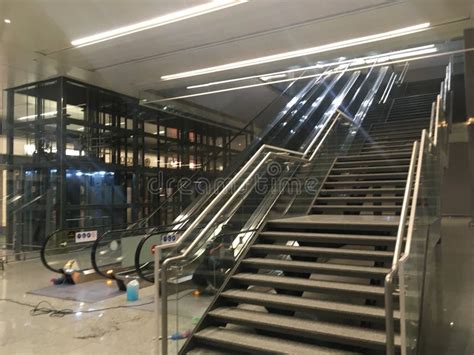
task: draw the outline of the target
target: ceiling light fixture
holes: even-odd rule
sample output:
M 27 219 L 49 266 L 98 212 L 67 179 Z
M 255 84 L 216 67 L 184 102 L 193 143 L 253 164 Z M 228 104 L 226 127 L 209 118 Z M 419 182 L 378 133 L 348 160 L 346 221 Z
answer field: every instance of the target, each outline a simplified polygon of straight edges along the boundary
M 317 69 L 327 68 L 332 66 L 348 64 L 351 66 L 369 64 L 386 60 L 385 58 L 389 58 L 393 59 L 398 58 L 406 58 L 422 54 L 432 53 L 437 51 L 434 44 L 401 50 L 370 56 L 341 61 L 325 63 L 319 63 L 315 65 L 270 73 L 262 74 L 231 79 L 189 86 L 185 89 L 194 89 L 220 85 L 226 84 L 234 82 L 259 78 L 265 81 L 263 78 L 271 78 L 275 79 L 280 75 L 284 76 L 289 73 L 292 73 Z
M 260 79 L 265 82 L 271 81 L 276 79 L 280 79 L 285 77 L 288 76 L 284 73 L 279 73 L 281 74 L 276 74 L 264 76 L 261 76 Z
M 215 0 L 207 3 L 171 13 L 134 24 L 99 33 L 71 41 L 71 44 L 76 47 L 82 47 L 102 42 L 142 31 L 169 24 L 220 10 L 247 2 L 249 0 Z
M 161 80 L 172 80 L 218 72 L 262 64 L 320 53 L 326 52 L 330 51 L 379 41 L 407 35 L 426 30 L 430 27 L 430 23 L 424 23 L 399 29 L 372 35 L 336 42 L 329 44 L 293 51 L 287 52 L 246 60 L 221 65 L 162 76 Z
M 5 20 L 4 18 L 4 23 L 9 24 L 11 24 L 11 20 L 7 18 Z
M 415 61 L 418 61 L 430 58 L 434 58 L 470 52 L 474 52 L 474 46 L 473 48 L 437 53 L 427 54 L 409 58 L 397 59 L 371 64 L 365 64 L 344 69 L 338 70 L 333 69 L 328 72 L 306 75 L 295 78 L 280 79 L 273 82 L 267 83 L 263 82 L 235 87 L 216 90 L 172 97 L 162 99 L 150 100 L 143 105 L 145 106 L 154 103 L 164 102 L 195 97 L 205 96 L 215 94 L 247 89 L 270 85 L 277 83 L 282 83 L 303 80 L 320 77 L 326 75 L 332 75 L 345 72 L 350 72 L 388 65 L 392 65 Z

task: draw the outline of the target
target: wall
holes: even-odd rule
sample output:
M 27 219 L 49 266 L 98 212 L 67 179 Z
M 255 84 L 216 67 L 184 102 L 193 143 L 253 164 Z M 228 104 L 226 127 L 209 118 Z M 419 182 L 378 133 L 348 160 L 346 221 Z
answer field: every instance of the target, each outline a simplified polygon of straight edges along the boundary
M 449 166 L 446 173 L 442 193 L 442 214 L 453 216 L 469 216 L 471 212 L 470 205 L 470 193 L 474 183 L 470 179 L 468 165 L 469 167 L 469 151 L 467 137 L 467 130 L 465 124 L 458 124 L 453 126 L 453 132 L 450 137 Z

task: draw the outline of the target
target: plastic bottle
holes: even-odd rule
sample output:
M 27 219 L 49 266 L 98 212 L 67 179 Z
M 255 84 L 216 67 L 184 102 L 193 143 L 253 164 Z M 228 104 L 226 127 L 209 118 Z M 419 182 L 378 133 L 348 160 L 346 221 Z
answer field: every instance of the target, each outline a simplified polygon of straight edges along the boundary
M 127 297 L 127 301 L 137 301 L 139 297 L 139 283 L 137 280 L 133 280 L 129 282 L 128 281 L 126 289 Z

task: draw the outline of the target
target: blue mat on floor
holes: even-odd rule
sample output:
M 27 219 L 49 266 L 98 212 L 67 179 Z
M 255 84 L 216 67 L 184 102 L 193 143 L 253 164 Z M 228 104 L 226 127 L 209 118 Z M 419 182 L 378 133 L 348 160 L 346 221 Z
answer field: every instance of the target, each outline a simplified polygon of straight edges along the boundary
M 28 292 L 30 294 L 74 301 L 89 303 L 99 302 L 107 299 L 121 295 L 125 297 L 124 292 L 119 291 L 115 283 L 108 285 L 106 280 L 96 280 L 74 285 L 55 285 Z

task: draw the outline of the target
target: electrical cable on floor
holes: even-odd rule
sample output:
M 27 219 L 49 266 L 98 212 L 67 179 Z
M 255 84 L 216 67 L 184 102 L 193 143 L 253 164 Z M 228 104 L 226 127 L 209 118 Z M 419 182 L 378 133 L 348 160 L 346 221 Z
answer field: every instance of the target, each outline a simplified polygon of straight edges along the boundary
M 13 303 L 19 305 L 31 308 L 30 313 L 31 316 L 49 315 L 51 317 L 56 317 L 61 318 L 67 315 L 75 314 L 79 312 L 83 314 L 99 312 L 117 309 L 137 308 L 142 306 L 149 305 L 154 303 L 154 301 L 150 301 L 145 303 L 129 305 L 121 305 L 89 310 L 79 310 L 75 311 L 67 308 L 63 309 L 56 309 L 49 301 L 43 300 L 36 304 L 36 305 L 24 302 L 18 301 L 8 298 L 1 298 L 0 301 Z M 177 294 L 179 295 L 174 300 L 179 300 L 189 294 L 185 292 L 181 295 Z M 43 304 L 47 305 L 49 307 L 39 307 Z
M 83 314 L 88 313 L 92 313 L 106 311 L 115 309 L 119 309 L 134 308 L 152 304 L 154 301 L 133 305 L 121 305 L 89 310 L 79 310 L 75 311 L 67 308 L 63 309 L 57 309 L 53 306 L 49 302 L 44 300 L 35 305 L 33 304 L 22 302 L 7 298 L 2 298 L 0 301 L 8 302 L 27 307 L 32 308 L 30 311 L 30 315 L 33 316 L 48 315 L 51 317 L 63 317 L 67 315 L 75 314 L 79 312 Z M 47 307 L 42 307 L 43 303 Z

